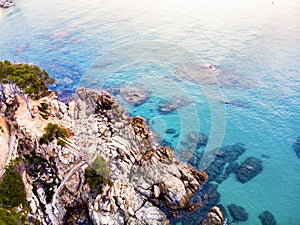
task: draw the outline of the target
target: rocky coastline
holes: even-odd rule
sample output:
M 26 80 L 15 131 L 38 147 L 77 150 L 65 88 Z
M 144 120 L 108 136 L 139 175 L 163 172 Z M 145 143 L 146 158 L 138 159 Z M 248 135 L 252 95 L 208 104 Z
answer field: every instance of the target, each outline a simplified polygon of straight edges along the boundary
M 145 119 L 141 117 L 130 117 L 124 108 L 117 103 L 113 96 L 104 91 L 100 93 L 80 88 L 77 93 L 77 98 L 66 104 L 60 101 L 55 92 L 37 101 L 30 100 L 29 104 L 34 117 L 29 115 L 25 102 L 19 98 L 19 107 L 14 107 L 14 114 L 3 116 L 9 127 L 9 140 L 7 148 L 11 150 L 8 161 L 18 158 L 23 159 L 19 166 L 26 193 L 26 198 L 29 203 L 29 208 L 26 212 L 29 217 L 39 221 L 43 224 L 68 224 L 76 222 L 86 222 L 93 224 L 170 224 L 170 217 L 176 216 L 178 210 L 192 211 L 195 207 L 190 201 L 194 194 L 203 187 L 208 178 L 205 172 L 197 171 L 191 166 L 182 163 L 175 158 L 171 148 L 156 144 Z M 93 188 L 87 181 L 87 169 L 91 168 L 98 172 L 93 163 L 99 157 L 105 161 L 109 171 L 108 182 L 100 184 L 96 192 L 92 190 Z M 61 138 L 53 138 L 47 145 L 40 141 L 50 124 L 56 124 L 69 132 L 68 140 Z M 222 225 L 225 220 L 221 210 L 216 206 L 207 216 L 203 224 L 215 224 Z M 103 180 L 103 174 L 95 174 Z

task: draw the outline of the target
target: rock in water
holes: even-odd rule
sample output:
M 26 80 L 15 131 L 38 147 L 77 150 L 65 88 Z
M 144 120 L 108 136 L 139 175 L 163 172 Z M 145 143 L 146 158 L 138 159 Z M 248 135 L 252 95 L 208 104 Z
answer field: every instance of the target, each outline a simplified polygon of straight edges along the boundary
M 259 174 L 263 170 L 262 161 L 259 159 L 255 157 L 248 157 L 242 164 L 239 168 L 236 174 L 237 175 L 237 179 L 242 183 L 246 183 L 247 182 Z
M 172 128 L 168 128 L 165 132 L 165 133 L 170 134 L 176 134 L 176 130 Z
M 207 218 L 202 221 L 202 225 L 223 225 L 224 223 L 224 216 L 222 211 L 218 206 L 214 206 L 207 215 Z
M 192 100 L 188 98 L 185 96 L 173 96 L 170 101 L 163 101 L 158 105 L 158 109 L 159 113 L 164 114 L 170 113 L 176 110 L 185 106 L 187 106 L 192 103 Z
M 236 221 L 247 221 L 248 217 L 248 214 L 244 208 L 240 206 L 233 204 L 232 204 L 228 206 L 229 211 L 235 222 Z
M 206 146 L 208 141 L 208 136 L 202 133 L 190 132 L 188 135 L 188 140 L 190 144 L 195 145 L 196 148 L 200 148 L 202 146 Z
M 293 148 L 295 152 L 299 159 L 300 157 L 300 138 L 299 136 L 293 146 Z
M 237 162 L 234 161 L 237 160 L 241 154 L 243 154 L 246 150 L 243 144 L 239 143 L 235 143 L 237 144 L 226 146 L 216 150 L 216 156 L 213 162 L 205 171 L 208 175 L 210 181 L 216 181 L 217 183 L 221 183 L 226 179 L 229 177 L 230 173 L 236 173 L 239 167 L 237 163 Z
M 135 85 L 129 85 L 125 87 L 122 87 L 120 90 L 120 94 L 125 101 L 132 105 L 140 105 L 147 101 L 151 94 L 151 92 L 144 87 Z
M 272 213 L 266 210 L 267 211 L 262 212 L 259 216 L 260 221 L 261 219 L 261 224 L 264 225 L 276 225 L 276 221 Z

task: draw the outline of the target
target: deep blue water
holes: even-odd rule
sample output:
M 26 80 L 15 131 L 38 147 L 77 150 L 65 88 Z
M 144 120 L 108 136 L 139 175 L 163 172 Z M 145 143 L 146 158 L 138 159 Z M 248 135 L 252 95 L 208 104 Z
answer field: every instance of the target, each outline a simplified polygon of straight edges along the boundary
M 299 20 L 300 4 L 298 0 L 284 1 L 245 1 L 231 0 L 225 1 L 209 0 L 165 1 L 85 1 L 81 0 L 49 1 L 16 0 L 16 7 L 6 10 L 0 10 L 0 60 L 7 59 L 14 62 L 32 62 L 46 70 L 59 81 L 53 88 L 60 91 L 74 91 L 78 85 L 92 87 L 112 89 L 130 84 L 141 85 L 152 92 L 151 98 L 139 107 L 126 104 L 119 95 L 119 100 L 128 108 L 133 115 L 139 114 L 149 119 L 149 125 L 168 142 L 174 146 L 177 156 L 186 162 L 192 155 L 193 149 L 187 149 L 182 143 L 187 140 L 186 136 L 190 131 L 202 132 L 209 136 L 210 141 L 207 147 L 200 150 L 207 151 L 215 147 L 243 143 L 247 150 L 237 161 L 241 162 L 249 156 L 255 156 L 263 161 L 263 172 L 245 184 L 238 183 L 233 174 L 218 187 L 221 197 L 220 202 L 225 206 L 234 203 L 243 206 L 249 214 L 249 220 L 237 224 L 246 225 L 261 224 L 257 216 L 264 210 L 272 211 L 279 225 L 300 225 L 300 161 L 291 147 L 300 133 L 300 24 Z M 193 103 L 169 114 L 159 114 L 157 105 L 163 100 L 171 100 L 174 95 L 191 99 Z M 216 72 L 200 66 L 215 65 L 224 82 L 209 84 L 203 77 Z M 169 128 L 175 128 L 178 135 L 164 133 Z M 222 104 L 224 99 L 234 104 Z M 178 70 L 187 72 L 184 76 Z

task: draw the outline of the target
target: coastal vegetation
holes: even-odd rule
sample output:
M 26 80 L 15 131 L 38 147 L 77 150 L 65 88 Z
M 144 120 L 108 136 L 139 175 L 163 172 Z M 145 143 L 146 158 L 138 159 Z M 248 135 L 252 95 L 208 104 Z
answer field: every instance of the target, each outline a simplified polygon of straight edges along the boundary
M 34 117 L 30 109 L 28 99 L 30 98 L 36 100 L 40 98 L 49 94 L 49 90 L 47 85 L 51 85 L 55 83 L 55 79 L 51 78 L 46 71 L 41 69 L 37 65 L 22 64 L 14 64 L 6 60 L 4 61 L 0 61 L 0 109 L 4 103 L 8 108 L 11 104 L 6 100 L 12 96 L 14 102 L 16 102 L 19 106 L 18 96 L 22 98 L 26 102 L 28 110 L 31 116 Z
M 49 162 L 43 158 L 36 155 L 36 153 L 33 153 L 30 155 L 25 156 L 25 161 L 26 171 L 28 175 L 32 177 L 32 183 L 33 191 L 36 195 L 39 187 L 43 187 L 45 191 L 45 199 L 47 203 L 50 203 L 52 199 L 54 193 L 55 187 L 59 186 L 59 181 L 55 172 L 53 168 Z
M 64 141 L 59 139 L 60 138 L 65 139 L 69 137 L 70 135 L 70 133 L 64 128 L 63 128 L 56 124 L 50 123 L 45 127 L 45 131 L 42 137 L 40 138 L 39 143 L 42 144 L 48 144 L 56 138 L 60 140 L 57 140 L 57 144 L 62 146 L 66 145 Z
M 97 195 L 102 193 L 102 187 L 106 185 L 112 185 L 112 183 L 109 178 L 110 178 L 110 170 L 104 158 L 100 156 L 97 156 L 93 163 L 85 169 L 85 179 L 90 188 L 90 190 L 91 194 L 97 196 Z
M 6 209 L 0 208 L 0 225 L 12 225 L 29 224 L 27 223 L 26 222 L 26 216 L 25 216 L 18 212 L 11 211 Z
M 25 187 L 19 172 L 17 169 L 18 166 L 21 158 L 17 158 L 7 166 L 6 171 L 2 178 L 0 182 L 0 207 L 4 208 L 11 209 L 20 205 L 21 203 L 24 207 L 27 203 L 25 196 Z
M 50 119 L 49 118 L 49 114 L 50 116 L 49 112 L 49 108 L 50 108 L 48 104 L 44 102 L 41 102 L 39 107 L 38 105 L 38 108 L 40 112 L 41 117 L 46 120 Z

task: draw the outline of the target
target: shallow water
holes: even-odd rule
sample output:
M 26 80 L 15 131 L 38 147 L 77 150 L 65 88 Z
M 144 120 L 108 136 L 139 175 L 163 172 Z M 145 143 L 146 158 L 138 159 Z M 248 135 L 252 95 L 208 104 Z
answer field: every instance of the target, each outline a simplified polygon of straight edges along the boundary
M 233 174 L 217 188 L 221 195 L 220 203 L 226 206 L 232 203 L 243 206 L 249 214 L 249 220 L 237 224 L 244 225 L 261 224 L 257 216 L 264 210 L 271 211 L 280 225 L 299 225 L 300 221 L 299 207 L 300 203 L 300 161 L 291 147 L 300 133 L 300 101 L 300 25 L 298 21 L 300 9 L 300 2 L 295 0 L 287 1 L 239 1 L 235 0 L 221 1 L 214 0 L 160 1 L 85 1 L 81 0 L 47 1 L 17 0 L 17 6 L 7 10 L 0 10 L 0 58 L 16 62 L 31 62 L 41 66 L 59 81 L 53 88 L 60 91 L 74 91 L 78 85 L 110 89 L 131 84 L 142 85 L 153 92 L 151 97 L 141 106 L 129 106 L 119 95 L 118 98 L 130 111 L 133 115 L 138 114 L 148 118 L 150 126 L 167 141 L 175 147 L 177 156 L 186 162 L 192 155 L 194 149 L 186 149 L 181 141 L 186 141 L 186 135 L 191 131 L 199 131 L 209 136 L 210 141 L 206 149 L 201 149 L 206 152 L 220 145 L 225 146 L 239 142 L 244 143 L 247 150 L 237 161 L 241 162 L 249 156 L 255 156 L 263 160 L 263 172 L 245 184 L 238 183 Z M 161 100 L 170 100 L 174 95 L 192 99 L 193 103 L 168 114 L 159 114 L 158 107 Z M 164 133 L 169 128 L 176 129 L 177 135 Z M 215 70 L 207 68 L 208 64 L 217 65 Z M 219 83 L 214 79 L 207 79 L 212 75 L 217 76 Z M 230 104 L 223 104 L 224 100 Z

